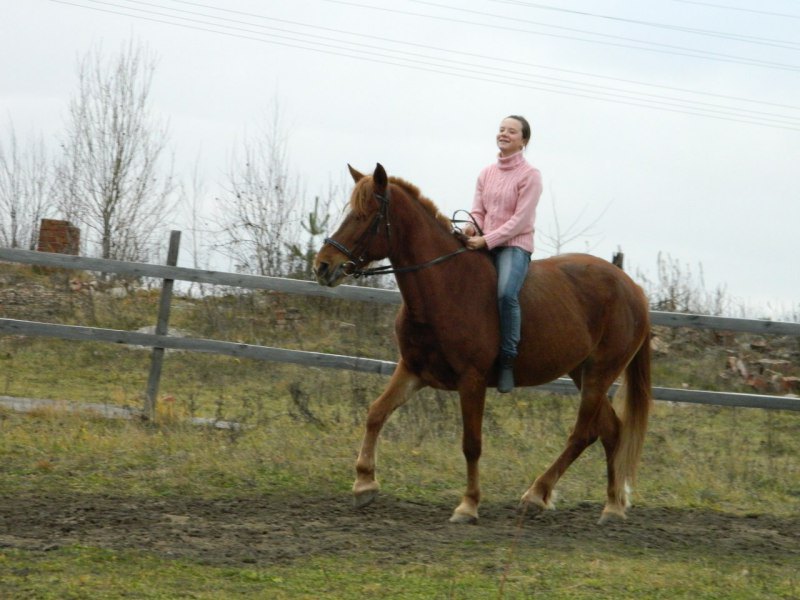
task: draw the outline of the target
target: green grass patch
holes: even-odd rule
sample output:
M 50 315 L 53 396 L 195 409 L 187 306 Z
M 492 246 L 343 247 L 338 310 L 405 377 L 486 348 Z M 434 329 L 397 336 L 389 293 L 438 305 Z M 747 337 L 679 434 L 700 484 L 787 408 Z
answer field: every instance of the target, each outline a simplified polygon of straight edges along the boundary
M 289 565 L 210 566 L 183 559 L 168 559 L 143 552 L 115 551 L 76 545 L 47 552 L 14 550 L 0 550 L 0 592 L 19 599 L 122 598 L 162 599 L 171 598 L 309 598 L 344 599 L 366 597 L 394 598 L 515 599 L 541 597 L 569 600 L 608 598 L 718 599 L 739 600 L 794 598 L 800 593 L 800 580 L 789 564 L 727 557 L 702 557 L 642 552 L 625 557 L 593 549 L 566 552 L 549 550 L 516 552 L 509 560 L 507 548 L 497 545 L 479 549 L 457 547 L 421 563 L 404 556 L 394 563 L 367 553 L 357 558 L 316 557 Z
M 191 425 L 179 415 L 164 415 L 159 426 L 45 409 L 25 416 L 7 411 L 0 413 L 0 451 L 4 457 L 0 486 L 3 490 L 47 490 L 72 489 L 98 492 L 110 488 L 143 495 L 186 494 L 213 496 L 277 488 L 300 493 L 323 486 L 345 491 L 353 479 L 353 465 L 362 433 L 363 407 L 352 403 L 342 405 L 320 395 L 298 400 L 284 392 L 259 408 L 223 407 L 223 414 L 241 418 L 242 429 L 220 430 Z M 800 502 L 800 446 L 795 413 L 744 409 L 658 404 L 654 410 L 634 499 L 636 504 L 702 508 L 745 513 L 754 511 L 782 515 L 796 511 Z M 392 493 L 402 499 L 437 502 L 455 502 L 464 486 L 464 463 L 460 448 L 461 428 L 456 396 L 452 394 L 423 393 L 391 418 L 380 441 L 378 475 Z M 509 401 L 493 395 L 488 405 L 481 467 L 485 499 L 517 498 L 562 450 L 575 415 L 577 399 L 521 393 Z M 603 502 L 605 486 L 605 457 L 599 444 L 594 445 L 573 465 L 558 485 L 560 502 L 570 504 L 586 501 Z

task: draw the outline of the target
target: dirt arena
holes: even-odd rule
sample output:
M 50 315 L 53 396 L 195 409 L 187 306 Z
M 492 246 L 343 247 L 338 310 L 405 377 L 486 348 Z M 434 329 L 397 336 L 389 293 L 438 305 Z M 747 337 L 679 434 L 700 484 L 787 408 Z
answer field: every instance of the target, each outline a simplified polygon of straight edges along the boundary
M 692 509 L 679 510 L 632 507 L 627 522 L 595 525 L 602 506 L 587 503 L 521 518 L 514 504 L 483 504 L 480 524 L 473 526 L 448 524 L 451 507 L 404 502 L 382 494 L 374 504 L 362 510 L 354 510 L 345 496 L 287 499 L 266 497 L 231 500 L 201 500 L 189 498 L 141 499 L 66 494 L 55 496 L 0 496 L 0 546 L 46 551 L 74 543 L 118 550 L 142 550 L 166 557 L 179 557 L 214 565 L 286 564 L 315 555 L 344 556 L 365 552 L 395 562 L 423 562 L 447 549 L 474 548 L 477 553 L 483 543 L 532 548 L 565 550 L 600 544 L 611 553 L 652 550 L 750 556 L 779 561 L 800 560 L 800 515 L 782 518 L 769 515 L 732 515 Z

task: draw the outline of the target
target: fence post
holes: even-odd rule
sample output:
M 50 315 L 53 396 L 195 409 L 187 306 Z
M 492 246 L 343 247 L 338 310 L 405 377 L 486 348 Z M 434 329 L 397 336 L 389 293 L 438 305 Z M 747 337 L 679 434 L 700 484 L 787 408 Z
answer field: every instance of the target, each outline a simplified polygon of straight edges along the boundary
M 154 347 L 152 351 L 151 364 L 146 393 L 144 412 L 145 419 L 154 422 L 156 415 L 156 405 L 165 349 L 160 347 Z M 164 278 L 161 293 L 157 321 L 155 331 L 155 335 L 167 335 L 171 302 L 174 280 Z M 179 251 L 181 231 L 171 231 L 167 260 L 167 266 L 176 266 Z

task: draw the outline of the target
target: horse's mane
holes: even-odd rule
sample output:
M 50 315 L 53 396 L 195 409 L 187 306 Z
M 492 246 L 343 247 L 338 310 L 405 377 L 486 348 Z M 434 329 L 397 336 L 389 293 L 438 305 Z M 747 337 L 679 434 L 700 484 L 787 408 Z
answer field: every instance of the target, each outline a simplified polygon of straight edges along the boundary
M 443 228 L 449 233 L 452 229 L 452 225 L 451 220 L 441 213 L 434 203 L 428 198 L 422 195 L 418 187 L 411 183 L 399 177 L 389 176 L 389 183 L 399 187 L 428 211 Z M 350 203 L 350 208 L 358 214 L 363 215 L 367 213 L 371 205 L 373 194 L 373 180 L 372 176 L 366 176 L 357 182 L 351 196 Z

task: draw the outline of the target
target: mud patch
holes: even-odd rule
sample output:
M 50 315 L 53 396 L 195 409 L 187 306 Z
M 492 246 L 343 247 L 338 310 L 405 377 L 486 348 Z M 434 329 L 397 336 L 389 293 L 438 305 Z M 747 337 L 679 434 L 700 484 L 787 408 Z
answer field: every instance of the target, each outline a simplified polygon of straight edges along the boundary
M 143 550 L 169 557 L 182 557 L 210 564 L 281 564 L 317 555 L 341 556 L 369 554 L 398 563 L 424 561 L 450 551 L 482 553 L 488 547 L 516 545 L 536 549 L 602 548 L 604 552 L 629 554 L 638 551 L 691 552 L 732 555 L 792 562 L 800 558 L 800 517 L 778 517 L 771 515 L 740 516 L 708 511 L 634 507 L 627 521 L 597 526 L 601 506 L 587 503 L 541 514 L 528 514 L 521 520 L 514 504 L 490 504 L 481 507 L 481 521 L 477 526 L 453 525 L 447 522 L 452 507 L 406 502 L 382 495 L 374 505 L 355 511 L 346 497 L 334 496 L 294 499 L 270 497 L 224 500 L 182 498 L 135 499 L 110 496 L 60 495 L 55 496 L 0 496 L 0 546 L 38 550 L 49 550 L 76 543 L 111 549 Z

